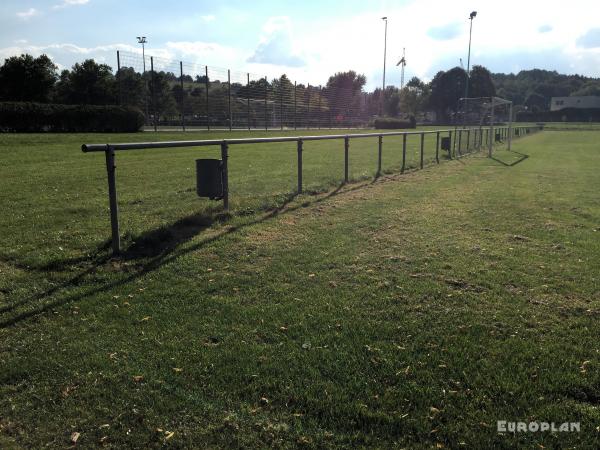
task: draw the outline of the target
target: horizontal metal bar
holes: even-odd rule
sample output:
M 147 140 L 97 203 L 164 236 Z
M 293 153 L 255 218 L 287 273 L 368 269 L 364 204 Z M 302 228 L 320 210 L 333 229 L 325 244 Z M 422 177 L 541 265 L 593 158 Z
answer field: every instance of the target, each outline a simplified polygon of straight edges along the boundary
M 304 136 L 290 136 L 259 138 L 247 138 L 182 141 L 147 142 L 129 143 L 105 144 L 83 144 L 81 148 L 83 152 L 101 152 L 105 151 L 110 147 L 113 151 L 170 148 L 193 147 L 220 145 L 224 143 L 228 145 L 243 144 L 268 143 L 307 141 L 343 139 L 378 137 L 430 134 L 452 131 L 447 129 L 445 130 L 440 130 L 405 132 L 363 133 L 336 135 Z M 532 128 L 524 126 L 515 128 Z

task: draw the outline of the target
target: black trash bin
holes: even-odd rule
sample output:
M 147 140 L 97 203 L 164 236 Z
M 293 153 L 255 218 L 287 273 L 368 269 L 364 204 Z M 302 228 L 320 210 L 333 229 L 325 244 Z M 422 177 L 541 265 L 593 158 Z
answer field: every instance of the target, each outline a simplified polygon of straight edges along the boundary
M 200 197 L 207 197 L 212 200 L 218 200 L 223 198 L 223 170 L 222 161 L 219 159 L 196 159 L 197 195 Z
M 450 151 L 451 147 L 451 142 L 450 137 L 442 137 L 441 140 L 441 149 L 446 151 Z

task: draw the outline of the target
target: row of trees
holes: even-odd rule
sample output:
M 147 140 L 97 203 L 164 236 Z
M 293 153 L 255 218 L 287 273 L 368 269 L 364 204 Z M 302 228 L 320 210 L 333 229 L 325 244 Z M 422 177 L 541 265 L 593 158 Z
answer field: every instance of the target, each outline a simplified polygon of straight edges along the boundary
M 497 88 L 499 96 L 510 99 L 517 105 L 523 105 L 529 110 L 535 112 L 549 110 L 551 97 L 570 96 L 600 96 L 600 79 L 586 77 L 579 75 L 566 75 L 551 71 L 535 69 L 518 72 L 518 74 L 493 74 L 492 79 Z
M 7 58 L 0 68 L 0 101 L 29 101 L 45 103 L 100 105 L 118 104 L 138 107 L 149 116 L 175 120 L 183 115 L 226 120 L 231 106 L 232 115 L 247 116 L 248 121 L 266 117 L 265 111 L 283 120 L 299 112 L 305 115 L 327 116 L 331 120 L 344 120 L 350 117 L 366 120 L 382 114 L 393 117 L 419 116 L 428 111 L 435 111 L 438 122 L 449 122 L 459 107 L 459 99 L 464 96 L 467 73 L 460 67 L 438 72 L 428 84 L 414 76 L 403 89 L 388 85 L 383 93 L 380 87 L 369 93 L 364 92 L 366 77 L 353 71 L 342 72 L 332 75 L 323 87 L 292 83 L 286 75 L 270 80 L 265 79 L 253 80 L 246 84 L 221 82 L 202 75 L 180 77 L 172 72 L 162 71 L 141 73 L 130 67 L 123 67 L 115 74 L 111 67 L 89 59 L 59 73 L 55 64 L 45 55 L 34 58 L 30 54 Z M 531 112 L 548 110 L 551 96 L 584 95 L 600 95 L 600 80 L 575 75 L 569 76 L 542 70 L 523 71 L 516 75 L 492 74 L 483 66 L 474 66 L 469 76 L 469 97 L 485 97 L 496 95 L 512 100 L 515 105 L 525 105 Z

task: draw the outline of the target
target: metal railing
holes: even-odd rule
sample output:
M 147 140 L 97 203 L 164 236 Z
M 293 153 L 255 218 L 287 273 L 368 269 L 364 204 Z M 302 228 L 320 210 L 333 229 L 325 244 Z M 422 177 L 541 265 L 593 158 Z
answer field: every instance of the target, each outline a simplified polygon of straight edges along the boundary
M 349 152 L 351 139 L 378 138 L 378 156 L 376 177 L 382 174 L 383 138 L 393 136 L 402 136 L 402 156 L 401 173 L 405 173 L 407 158 L 407 136 L 420 136 L 420 155 L 419 166 L 421 170 L 424 166 L 425 135 L 435 135 L 435 163 L 440 164 L 440 138 L 445 137 L 450 145 L 447 149 L 449 159 L 460 157 L 487 147 L 490 153 L 494 144 L 507 141 L 509 150 L 513 138 L 529 134 L 543 129 L 543 126 L 534 126 L 518 126 L 486 127 L 424 131 L 365 133 L 334 135 L 227 139 L 127 143 L 105 144 L 82 144 L 82 152 L 104 152 L 106 161 L 112 238 L 112 249 L 114 253 L 120 253 L 120 240 L 116 177 L 115 155 L 117 151 L 192 147 L 220 146 L 223 178 L 223 207 L 229 209 L 228 150 L 230 145 L 295 142 L 297 154 L 297 194 L 303 193 L 303 156 L 304 142 L 324 140 L 344 140 L 344 183 L 349 182 Z

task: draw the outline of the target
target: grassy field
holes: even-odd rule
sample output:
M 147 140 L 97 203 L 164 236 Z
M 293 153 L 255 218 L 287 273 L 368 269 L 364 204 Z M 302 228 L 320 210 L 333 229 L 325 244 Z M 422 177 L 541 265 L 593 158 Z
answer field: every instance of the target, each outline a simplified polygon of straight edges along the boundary
M 314 193 L 293 198 L 289 195 L 295 184 L 295 146 L 233 147 L 230 157 L 233 215 L 221 215 L 217 205 L 194 196 L 194 158 L 215 153 L 210 150 L 135 152 L 117 155 L 117 174 L 126 251 L 121 258 L 110 258 L 106 247 L 109 230 L 103 155 L 81 154 L 82 142 L 145 140 L 156 135 L 0 135 L 0 201 L 0 448 L 84 446 L 131 447 L 305 447 L 510 448 L 597 448 L 600 444 L 600 285 L 600 155 L 597 132 L 544 132 L 515 141 L 513 153 L 497 151 L 493 160 L 479 154 L 399 176 L 400 140 L 386 139 L 383 164 L 388 174 L 373 182 L 377 151 L 374 141 L 352 142 L 350 168 L 354 183 L 338 187 L 343 175 L 343 146 L 326 142 L 305 145 L 305 182 Z M 581 432 L 497 434 L 496 421 L 581 422 Z M 418 140 L 411 141 L 411 166 L 416 167 Z M 158 139 L 182 138 L 180 134 L 158 133 Z M 185 133 L 185 139 L 207 136 Z

